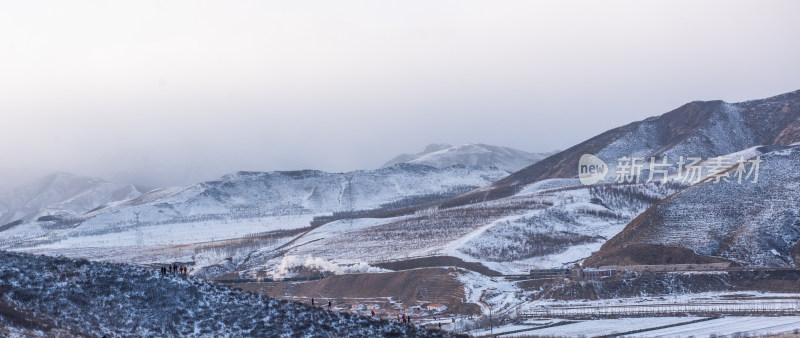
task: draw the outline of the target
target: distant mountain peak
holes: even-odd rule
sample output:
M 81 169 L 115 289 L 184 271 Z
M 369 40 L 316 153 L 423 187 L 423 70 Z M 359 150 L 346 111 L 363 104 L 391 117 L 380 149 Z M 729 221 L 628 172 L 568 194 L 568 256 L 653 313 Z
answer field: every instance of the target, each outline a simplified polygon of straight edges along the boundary
M 427 145 L 424 151 L 416 154 L 402 154 L 385 163 L 382 168 L 389 167 L 401 163 L 420 164 L 440 168 L 444 168 L 457 165 L 483 167 L 496 167 L 511 173 L 534 163 L 550 155 L 550 153 L 531 153 L 513 148 L 496 146 L 479 143 L 472 143 L 455 146 L 443 143 Z

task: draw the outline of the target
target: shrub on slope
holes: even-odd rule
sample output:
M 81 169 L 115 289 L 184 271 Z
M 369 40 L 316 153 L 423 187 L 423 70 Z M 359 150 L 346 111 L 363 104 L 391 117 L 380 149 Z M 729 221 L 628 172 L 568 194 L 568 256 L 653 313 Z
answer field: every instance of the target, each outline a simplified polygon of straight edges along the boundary
M 426 330 L 417 327 L 334 312 L 252 294 L 188 277 L 172 276 L 161 276 L 159 272 L 129 266 L 5 252 L 0 253 L 0 326 L 10 326 L 23 332 L 44 335 L 64 333 L 92 336 L 110 335 L 163 336 L 348 336 L 448 336 L 444 333 Z

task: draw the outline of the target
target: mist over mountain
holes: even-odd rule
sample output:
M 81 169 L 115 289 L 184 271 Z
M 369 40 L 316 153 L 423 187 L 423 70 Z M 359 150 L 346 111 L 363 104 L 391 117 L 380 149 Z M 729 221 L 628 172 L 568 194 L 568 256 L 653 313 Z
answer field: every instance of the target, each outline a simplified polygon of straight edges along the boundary
M 61 173 L 44 176 L 0 195 L 0 224 L 21 220 L 31 220 L 41 216 L 60 213 L 78 215 L 108 203 L 133 198 L 155 188 L 165 188 L 194 185 L 198 183 L 211 181 L 221 176 L 229 178 L 237 175 L 214 174 L 226 166 L 221 164 L 213 167 L 204 167 L 199 163 L 190 162 L 185 156 L 170 156 L 169 152 L 135 150 L 113 155 L 95 163 L 99 171 L 107 173 L 102 177 L 112 177 L 114 182 L 133 182 L 138 184 L 117 184 L 98 177 L 94 178 Z M 525 152 L 506 147 L 499 147 L 482 144 L 469 144 L 456 147 L 444 144 L 431 144 L 423 153 L 412 155 L 400 155 L 382 167 L 370 181 L 381 175 L 388 175 L 400 168 L 427 173 L 441 172 L 442 179 L 448 174 L 476 177 L 465 167 L 474 167 L 487 178 L 474 181 L 464 176 L 462 191 L 466 187 L 476 188 L 504 177 L 510 172 L 538 161 L 546 155 Z M 384 203 L 391 201 L 393 196 L 399 198 L 406 195 L 406 191 L 397 195 L 388 192 L 385 199 L 374 195 L 357 197 L 364 200 L 356 203 L 354 208 L 372 208 L 378 205 L 367 203 L 367 199 L 378 200 Z M 345 206 L 331 204 L 331 196 L 316 197 L 317 203 L 326 203 L 328 208 L 312 207 L 314 211 L 341 211 Z M 362 170 L 346 174 L 329 174 L 317 171 L 308 171 L 310 176 L 325 176 L 338 177 L 335 181 L 349 175 L 357 178 L 354 184 L 360 184 Z M 277 191 L 277 198 L 291 198 L 302 191 Z M 316 195 L 329 188 L 307 186 L 300 190 L 317 189 Z M 447 192 L 449 189 L 431 189 L 426 193 Z M 396 164 L 409 164 L 391 169 Z M 443 170 L 431 170 L 425 167 L 432 167 Z M 383 189 L 376 187 L 373 192 Z M 456 183 L 452 188 L 459 188 Z
M 56 215 L 72 217 L 76 216 L 111 202 L 125 200 L 137 197 L 142 194 L 141 188 L 128 184 L 112 183 L 98 178 L 77 176 L 64 173 L 56 173 L 41 178 L 0 194 L 0 225 L 19 220 L 28 221 L 47 215 Z

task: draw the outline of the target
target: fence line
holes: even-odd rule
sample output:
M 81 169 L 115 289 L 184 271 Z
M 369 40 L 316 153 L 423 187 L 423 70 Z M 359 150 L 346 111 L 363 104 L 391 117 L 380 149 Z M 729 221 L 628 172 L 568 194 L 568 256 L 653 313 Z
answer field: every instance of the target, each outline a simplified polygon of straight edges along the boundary
M 693 315 L 702 316 L 727 315 L 732 316 L 749 316 L 753 315 L 778 316 L 800 315 L 800 300 L 793 299 L 785 301 L 735 302 L 674 303 L 631 305 L 585 306 L 568 307 L 564 306 L 546 307 L 531 311 L 518 313 L 521 317 L 534 318 L 561 318 L 570 319 L 593 318 L 642 317 L 681 316 Z

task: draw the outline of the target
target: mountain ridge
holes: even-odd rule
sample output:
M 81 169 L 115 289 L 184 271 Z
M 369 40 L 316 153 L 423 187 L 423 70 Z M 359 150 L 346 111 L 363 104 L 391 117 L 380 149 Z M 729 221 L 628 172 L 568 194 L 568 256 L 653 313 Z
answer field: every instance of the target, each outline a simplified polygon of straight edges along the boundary
M 618 159 L 623 156 L 657 157 L 700 156 L 704 158 L 723 155 L 758 145 L 788 145 L 800 140 L 800 89 L 768 98 L 732 103 L 727 103 L 721 100 L 689 102 L 664 114 L 634 122 L 606 131 L 522 169 L 488 186 L 446 202 L 447 206 L 461 205 L 513 195 L 529 184 L 551 178 L 576 178 L 578 163 L 582 154 L 593 154 L 605 161 L 613 171 Z

